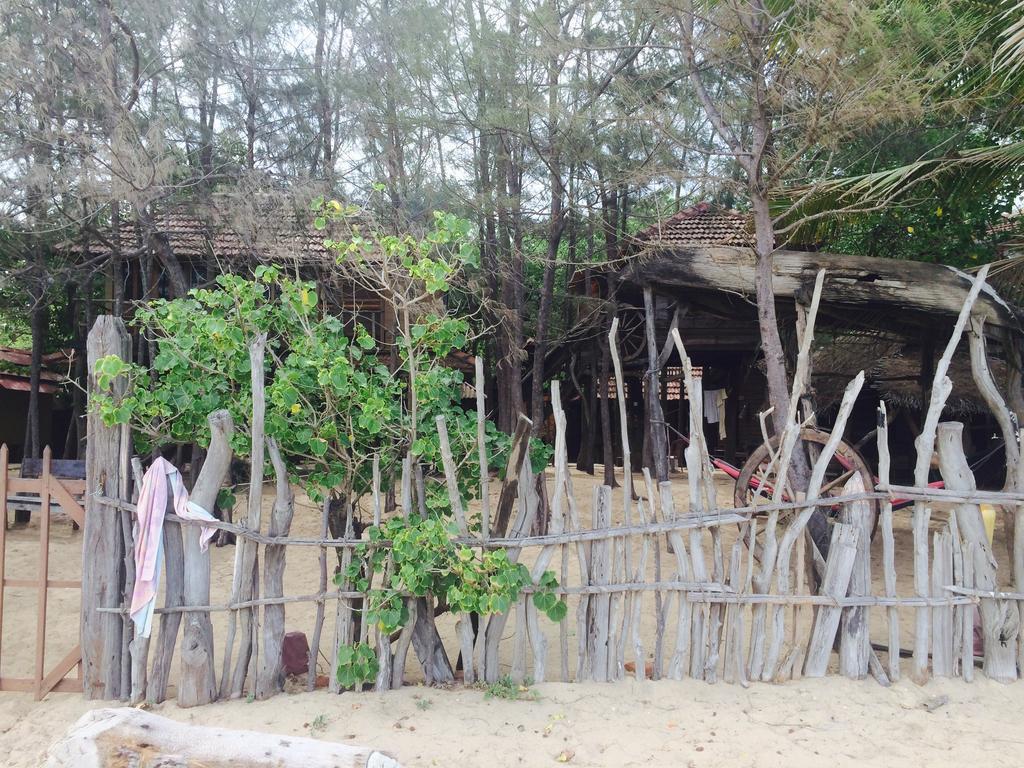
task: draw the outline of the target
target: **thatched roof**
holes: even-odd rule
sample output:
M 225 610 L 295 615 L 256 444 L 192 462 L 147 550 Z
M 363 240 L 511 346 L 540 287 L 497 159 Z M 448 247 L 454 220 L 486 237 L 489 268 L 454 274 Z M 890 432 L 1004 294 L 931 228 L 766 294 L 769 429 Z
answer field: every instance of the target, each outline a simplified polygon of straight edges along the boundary
M 896 337 L 884 333 L 852 332 L 830 339 L 819 338 L 813 358 L 814 386 L 817 404 L 823 411 L 838 403 L 848 382 L 861 370 L 865 372 L 868 386 L 890 405 L 920 411 L 926 404 L 920 381 L 922 364 L 920 352 Z M 948 411 L 954 413 L 982 413 L 988 410 L 974 382 L 968 352 L 961 348 L 951 363 L 948 375 L 953 383 L 952 393 L 947 402 Z M 1005 361 L 990 356 L 989 363 L 996 383 L 1006 382 L 1007 368 Z

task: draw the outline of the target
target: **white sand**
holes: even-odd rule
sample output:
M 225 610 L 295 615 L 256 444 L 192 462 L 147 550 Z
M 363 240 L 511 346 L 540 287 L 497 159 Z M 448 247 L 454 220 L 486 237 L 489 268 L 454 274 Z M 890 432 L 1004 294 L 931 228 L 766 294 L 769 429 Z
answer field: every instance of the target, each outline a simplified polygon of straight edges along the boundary
M 327 727 L 311 732 L 315 737 L 372 746 L 395 755 L 406 768 L 434 766 L 555 766 L 560 752 L 573 753 L 569 765 L 617 768 L 628 766 L 774 766 L 799 767 L 983 765 L 987 768 L 1021 765 L 1024 760 L 1024 729 L 1020 727 L 1024 685 L 1001 686 L 990 682 L 934 681 L 923 689 L 906 682 L 885 690 L 871 681 L 855 682 L 834 678 L 744 688 L 695 682 L 551 684 L 538 685 L 539 701 L 486 700 L 480 690 L 409 688 L 383 695 L 372 693 L 331 696 L 323 692 L 281 695 L 267 702 L 226 702 L 186 711 L 167 704 L 154 711 L 174 719 L 293 735 L 311 735 L 310 725 L 321 715 Z M 42 704 L 8 694 L 0 699 L 0 764 L 14 768 L 38 766 L 48 744 L 91 705 L 72 694 L 55 695 Z M 948 695 L 949 703 L 930 713 L 920 706 L 932 696 Z

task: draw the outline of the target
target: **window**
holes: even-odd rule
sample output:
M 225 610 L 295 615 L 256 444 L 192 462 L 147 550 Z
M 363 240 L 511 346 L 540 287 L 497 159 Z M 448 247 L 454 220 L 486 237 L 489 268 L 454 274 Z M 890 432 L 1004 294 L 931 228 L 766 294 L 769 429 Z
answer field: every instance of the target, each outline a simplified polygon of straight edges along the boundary
M 353 337 L 356 325 L 362 325 L 375 341 L 379 344 L 386 341 L 386 336 L 384 322 L 384 313 L 379 302 L 373 300 L 364 302 L 349 302 L 341 309 L 341 316 L 347 336 Z
M 666 368 L 666 380 L 665 384 L 666 398 L 669 401 L 676 401 L 682 399 L 682 389 L 683 371 L 681 366 L 675 366 Z

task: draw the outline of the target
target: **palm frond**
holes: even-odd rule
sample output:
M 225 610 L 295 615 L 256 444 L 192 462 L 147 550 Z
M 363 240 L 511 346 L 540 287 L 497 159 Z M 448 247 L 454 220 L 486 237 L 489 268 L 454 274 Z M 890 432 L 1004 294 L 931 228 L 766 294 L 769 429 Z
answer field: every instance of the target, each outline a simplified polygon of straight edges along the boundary
M 805 242 L 819 240 L 837 224 L 905 200 L 915 193 L 933 192 L 939 188 L 954 192 L 960 189 L 968 189 L 976 196 L 980 189 L 992 187 L 1024 174 L 1024 140 L 1002 145 L 969 149 L 950 156 L 926 159 L 898 167 L 852 177 L 839 178 L 812 185 L 794 187 L 772 200 L 777 232 Z
M 1024 238 L 1008 244 L 1010 249 L 1007 256 L 995 262 L 990 263 L 987 282 L 996 289 L 1002 298 L 1017 307 L 1024 307 Z M 975 274 L 984 265 L 979 265 L 966 270 Z
M 1015 3 L 1010 0 L 1010 7 L 1001 15 L 1001 19 L 1009 24 L 1000 33 L 1001 42 L 995 52 L 993 63 L 993 71 L 1005 71 L 1008 76 L 1012 75 L 1024 68 L 1024 0 Z

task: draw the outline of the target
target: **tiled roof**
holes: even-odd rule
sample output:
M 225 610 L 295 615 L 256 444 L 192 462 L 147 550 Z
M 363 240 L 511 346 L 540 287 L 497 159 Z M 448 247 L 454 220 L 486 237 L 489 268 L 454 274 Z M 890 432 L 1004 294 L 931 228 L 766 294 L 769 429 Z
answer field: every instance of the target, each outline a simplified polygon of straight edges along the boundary
M 748 215 L 734 210 L 719 208 L 705 202 L 685 209 L 637 233 L 633 239 L 638 247 L 657 245 L 662 247 L 683 246 L 707 246 L 718 245 L 744 247 L 752 246 L 751 221 Z
M 334 261 L 322 243 L 330 233 L 313 228 L 311 215 L 303 216 L 279 210 L 261 213 L 257 211 L 245 221 L 228 221 L 226 217 L 219 220 L 216 211 L 204 217 L 184 207 L 180 207 L 154 215 L 155 231 L 166 236 L 176 257 L 184 261 L 201 260 L 211 257 L 221 261 L 267 261 L 296 260 L 306 262 Z M 93 240 L 88 248 L 91 253 L 100 254 L 106 247 Z M 137 235 L 131 234 L 132 241 L 137 240 Z

